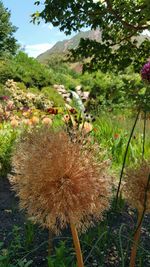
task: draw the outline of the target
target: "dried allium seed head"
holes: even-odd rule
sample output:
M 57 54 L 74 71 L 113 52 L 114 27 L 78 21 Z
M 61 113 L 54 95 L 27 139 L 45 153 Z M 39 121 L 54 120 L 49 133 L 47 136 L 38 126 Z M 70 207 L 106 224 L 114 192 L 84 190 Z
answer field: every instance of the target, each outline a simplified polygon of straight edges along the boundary
M 125 196 L 127 200 L 131 206 L 138 209 L 139 210 L 143 210 L 144 206 L 145 192 L 147 185 L 148 179 L 150 172 L 150 163 L 145 161 L 143 163 L 139 163 L 141 164 L 136 168 L 134 169 L 128 169 L 126 173 L 125 183 L 123 187 L 123 191 Z M 148 188 L 147 194 L 146 211 L 150 211 L 150 184 Z
M 50 229 L 56 233 L 59 233 L 71 220 L 79 230 L 84 231 L 88 227 L 93 224 L 93 220 L 98 220 L 102 218 L 102 212 L 109 207 L 109 200 L 110 189 L 106 173 L 107 163 L 97 164 L 89 152 L 84 150 L 82 145 L 77 143 L 73 143 L 67 133 L 63 131 L 55 132 L 45 128 L 39 129 L 35 129 L 23 137 L 18 145 L 13 157 L 13 164 L 15 175 L 10 177 L 13 187 L 20 199 L 20 204 L 21 208 L 26 209 L 28 214 L 33 217 L 34 222 L 39 222 L 41 225 Z

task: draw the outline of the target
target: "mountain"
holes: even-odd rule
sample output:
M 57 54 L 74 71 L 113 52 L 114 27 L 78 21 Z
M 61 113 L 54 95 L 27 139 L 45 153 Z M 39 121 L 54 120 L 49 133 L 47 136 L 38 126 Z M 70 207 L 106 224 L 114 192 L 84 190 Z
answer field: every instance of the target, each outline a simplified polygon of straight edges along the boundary
M 52 48 L 41 54 L 37 57 L 37 60 L 41 63 L 46 63 L 55 55 L 62 57 L 66 54 L 69 49 L 74 49 L 78 47 L 79 43 L 81 38 L 85 38 L 84 39 L 88 38 L 92 40 L 97 40 L 95 41 L 101 42 L 102 38 L 101 37 L 101 32 L 98 28 L 97 30 L 91 30 L 84 32 L 82 31 L 77 34 L 73 37 L 72 38 L 57 42 Z M 138 44 L 140 44 L 146 39 L 148 39 L 150 42 L 150 37 L 147 35 L 141 35 L 137 37 L 132 37 L 132 39 L 136 39 L 138 42 Z
M 38 61 L 39 61 L 42 63 L 44 63 L 48 61 L 51 56 L 51 55 L 58 54 L 65 54 L 70 49 L 74 49 L 78 47 L 79 43 L 81 38 L 85 38 L 84 39 L 88 38 L 92 40 L 95 40 L 99 42 L 101 41 L 101 34 L 100 30 L 96 29 L 98 30 L 91 30 L 84 32 L 82 31 L 77 34 L 73 37 L 69 39 L 65 39 L 67 40 L 57 42 L 52 48 L 41 54 L 37 57 Z

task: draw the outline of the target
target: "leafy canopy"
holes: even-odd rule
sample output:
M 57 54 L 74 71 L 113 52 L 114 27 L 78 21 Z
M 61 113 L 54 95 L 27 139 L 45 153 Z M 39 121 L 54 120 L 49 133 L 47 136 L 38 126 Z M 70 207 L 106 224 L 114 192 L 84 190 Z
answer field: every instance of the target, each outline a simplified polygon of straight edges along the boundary
M 1 57 L 5 54 L 15 54 L 16 50 L 17 50 L 18 46 L 16 42 L 16 40 L 13 34 L 16 32 L 17 28 L 15 26 L 14 27 L 10 21 L 10 15 L 11 15 L 9 11 L 5 8 L 2 2 L 0 0 L 0 57 Z
M 78 31 L 85 27 L 90 27 L 93 29 L 99 28 L 102 33 L 102 41 L 101 43 L 91 40 L 81 40 L 80 45 L 75 51 L 72 51 L 74 59 L 82 59 L 88 58 L 86 66 L 89 70 L 94 70 L 99 68 L 104 71 L 111 69 L 123 70 L 132 63 L 137 71 L 149 56 L 150 46 L 149 38 L 145 39 L 141 34 L 144 30 L 150 30 L 150 20 L 149 16 L 150 4 L 150 0 L 88 0 L 84 1 L 76 0 L 46 0 L 44 1 L 36 1 L 34 4 L 40 6 L 40 11 L 35 12 L 32 16 L 34 23 L 36 20 L 40 21 L 40 18 L 44 19 L 46 23 L 51 22 L 53 26 L 57 26 L 68 35 L 73 31 Z M 89 63 L 89 58 L 91 59 Z

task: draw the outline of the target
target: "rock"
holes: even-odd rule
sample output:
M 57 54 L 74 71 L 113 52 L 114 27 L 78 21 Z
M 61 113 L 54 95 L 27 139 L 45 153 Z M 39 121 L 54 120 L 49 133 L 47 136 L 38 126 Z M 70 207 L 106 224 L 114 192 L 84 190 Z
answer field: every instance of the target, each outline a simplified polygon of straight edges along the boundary
M 82 87 L 82 85 L 79 85 L 75 87 L 76 92 L 77 91 L 81 91 Z
M 89 98 L 89 94 L 91 94 L 87 91 L 83 91 L 85 92 L 82 92 L 81 97 L 83 101 L 85 101 Z

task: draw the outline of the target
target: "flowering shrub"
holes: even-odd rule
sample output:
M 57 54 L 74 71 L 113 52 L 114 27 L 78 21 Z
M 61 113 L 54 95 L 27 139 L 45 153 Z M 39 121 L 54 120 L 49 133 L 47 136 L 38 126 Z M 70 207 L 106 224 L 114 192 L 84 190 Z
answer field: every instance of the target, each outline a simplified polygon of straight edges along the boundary
M 8 80 L 6 83 L 6 92 L 9 92 L 9 96 L 5 95 L 1 96 L 0 107 L 0 122 L 8 121 L 14 129 L 19 126 L 34 126 L 39 124 L 52 125 L 54 118 L 58 118 L 62 120 L 62 121 L 67 127 L 72 128 L 78 129 L 86 134 L 92 131 L 93 128 L 91 123 L 87 122 L 80 114 L 78 114 L 76 109 L 67 104 L 63 107 L 53 107 L 51 101 L 46 97 L 42 94 L 36 94 L 29 92 L 24 88 L 21 90 L 17 84 L 17 83 L 12 80 Z
M 42 94 L 34 94 L 30 92 L 21 90 L 18 86 L 17 83 L 12 80 L 8 80 L 5 85 L 5 90 L 10 94 L 11 98 L 14 103 L 15 107 L 19 109 L 24 107 L 31 108 L 36 108 L 41 110 L 45 110 L 48 108 L 53 106 L 53 103 L 47 98 Z

